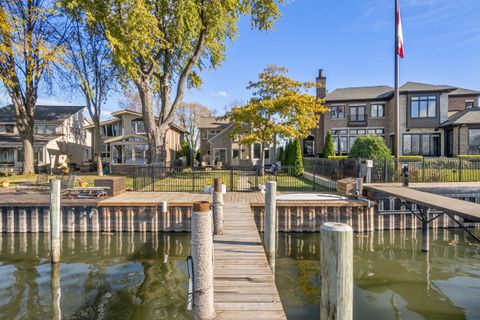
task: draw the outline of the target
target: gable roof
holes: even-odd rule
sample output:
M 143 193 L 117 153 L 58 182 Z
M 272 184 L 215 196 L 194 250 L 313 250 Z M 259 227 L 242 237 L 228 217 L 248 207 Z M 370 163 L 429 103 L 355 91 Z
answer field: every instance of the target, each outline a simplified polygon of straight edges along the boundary
M 199 119 L 198 126 L 196 126 L 200 129 L 222 129 L 222 130 L 229 126 L 230 122 L 228 119 L 223 119 L 220 117 L 202 117 Z
M 446 85 L 436 85 L 423 83 L 413 82 L 407 82 L 404 84 L 399 88 L 402 93 L 409 92 L 415 92 L 436 91 L 452 91 L 458 88 L 455 87 Z
M 345 88 L 340 88 L 328 93 L 327 94 L 325 99 L 327 102 L 342 101 L 348 101 L 371 100 L 386 100 L 390 99 L 393 95 L 393 89 L 392 87 L 382 85 L 382 86 L 353 87 Z
M 480 124 L 480 107 L 474 107 L 476 108 L 472 108 L 460 111 L 451 116 L 448 120 L 441 124 L 441 127 L 452 126 L 472 124 Z
M 121 115 L 127 113 L 137 116 L 141 119 L 143 119 L 143 114 L 140 112 L 135 111 L 127 109 L 121 109 L 123 110 L 116 111 L 111 113 L 111 114 L 119 119 L 121 119 Z M 173 122 L 172 121 L 169 125 L 170 129 L 175 129 L 181 132 L 182 133 L 186 133 L 187 131 L 184 127 Z M 101 123 L 101 125 L 105 124 L 109 124 L 106 122 L 109 122 L 114 123 L 113 119 L 111 119 Z M 155 116 L 155 119 L 158 120 L 158 116 Z
M 45 105 L 36 105 L 34 119 L 37 121 L 63 121 L 78 112 L 82 110 L 85 106 L 67 106 Z M 10 104 L 0 109 L 0 122 L 16 122 L 14 106 Z

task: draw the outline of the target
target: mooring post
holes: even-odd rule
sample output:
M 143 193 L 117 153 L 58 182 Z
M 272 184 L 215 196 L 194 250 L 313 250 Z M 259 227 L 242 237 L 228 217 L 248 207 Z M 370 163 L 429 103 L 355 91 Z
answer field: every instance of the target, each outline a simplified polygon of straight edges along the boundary
M 222 183 L 221 178 L 215 178 L 214 181 L 213 204 L 213 208 L 212 206 L 213 211 L 214 231 L 214 235 L 219 235 L 223 234 L 223 208 L 224 204 L 223 202 Z
M 350 320 L 353 318 L 352 308 L 353 310 L 353 230 L 349 225 L 335 222 L 321 224 L 320 231 L 320 260 L 321 294 L 320 319 L 325 320 L 337 319 Z
M 422 251 L 424 252 L 428 252 L 429 250 L 429 228 L 430 222 L 429 224 L 430 216 L 429 209 L 424 209 L 422 208 L 422 235 Z
M 60 262 L 60 216 L 61 212 L 60 201 L 60 195 L 61 187 L 60 180 L 55 179 L 50 181 L 50 233 L 51 255 L 51 263 L 55 264 Z
M 212 229 L 212 215 L 209 202 L 195 202 L 193 208 L 191 234 L 191 244 L 193 264 L 193 319 L 208 320 L 215 318 L 214 301 L 213 272 L 213 252 Z
M 275 255 L 276 229 L 276 188 L 277 186 L 275 181 L 267 181 L 266 184 L 265 207 L 264 222 L 264 245 L 267 256 Z

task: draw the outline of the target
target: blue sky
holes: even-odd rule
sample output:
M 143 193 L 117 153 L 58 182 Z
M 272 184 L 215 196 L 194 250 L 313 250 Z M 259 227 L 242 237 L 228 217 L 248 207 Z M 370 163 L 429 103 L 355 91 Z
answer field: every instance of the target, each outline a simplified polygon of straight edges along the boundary
M 242 19 L 239 26 L 239 34 L 236 40 L 228 45 L 226 61 L 215 70 L 209 70 L 203 73 L 203 87 L 199 90 L 191 90 L 186 94 L 185 101 L 195 101 L 208 106 L 222 113 L 225 107 L 236 101 L 246 101 L 250 94 L 245 88 L 249 80 L 254 80 L 267 63 L 288 67 L 291 76 L 297 79 L 314 81 L 319 68 L 323 68 L 327 77 L 327 87 L 329 91 L 341 87 L 385 84 L 393 86 L 393 0 L 297 0 L 288 2 L 282 9 L 283 15 L 272 32 L 266 33 L 250 29 L 249 18 Z M 411 81 L 453 85 L 480 90 L 480 0 L 400 0 L 404 33 L 405 57 L 401 62 L 400 82 Z M 114 110 L 118 107 L 119 92 L 107 102 L 105 109 Z M 56 97 L 42 96 L 42 101 L 61 100 Z M 72 102 L 82 103 L 79 99 L 66 99 Z

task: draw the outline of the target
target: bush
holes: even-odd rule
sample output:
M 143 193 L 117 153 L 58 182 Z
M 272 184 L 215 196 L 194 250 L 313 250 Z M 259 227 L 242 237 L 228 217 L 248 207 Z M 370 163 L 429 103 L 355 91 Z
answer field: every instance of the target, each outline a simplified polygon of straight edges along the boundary
M 328 131 L 325 138 L 325 143 L 323 155 L 324 158 L 329 158 L 336 155 L 334 147 L 333 139 L 331 131 Z
M 295 172 L 296 176 L 303 175 L 304 171 L 303 160 L 301 144 L 299 139 L 294 140 L 294 146 L 293 150 L 294 150 L 293 162 L 292 164 L 295 168 Z
M 179 155 L 185 157 L 186 159 L 186 164 L 187 166 L 191 166 L 191 149 L 189 144 L 187 141 L 183 141 L 185 142 L 182 142 L 181 149 L 179 153 Z
M 386 145 L 384 140 L 381 136 L 375 135 L 366 135 L 364 136 L 358 136 L 354 143 L 348 156 L 348 158 L 352 158 L 356 159 L 360 158 L 367 159 L 377 159 L 390 158 L 391 156 L 390 149 Z
M 282 152 L 281 163 L 282 165 L 287 166 L 287 160 L 288 156 L 289 146 L 290 141 L 288 140 L 287 139 L 283 153 Z
M 329 156 L 328 159 L 346 159 L 349 157 L 345 155 L 346 156 L 342 155 L 343 156 L 337 155 L 339 156 L 335 155 L 337 156 Z
M 459 158 L 474 159 L 480 159 L 480 155 L 476 154 L 461 154 L 456 156 Z

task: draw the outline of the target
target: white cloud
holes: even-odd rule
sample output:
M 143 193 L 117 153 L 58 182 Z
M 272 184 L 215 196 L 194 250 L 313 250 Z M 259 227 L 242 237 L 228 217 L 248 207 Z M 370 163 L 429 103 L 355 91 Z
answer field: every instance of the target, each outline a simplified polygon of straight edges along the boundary
M 213 95 L 211 96 L 220 97 L 229 97 L 229 94 L 225 91 L 219 91 L 211 94 Z

